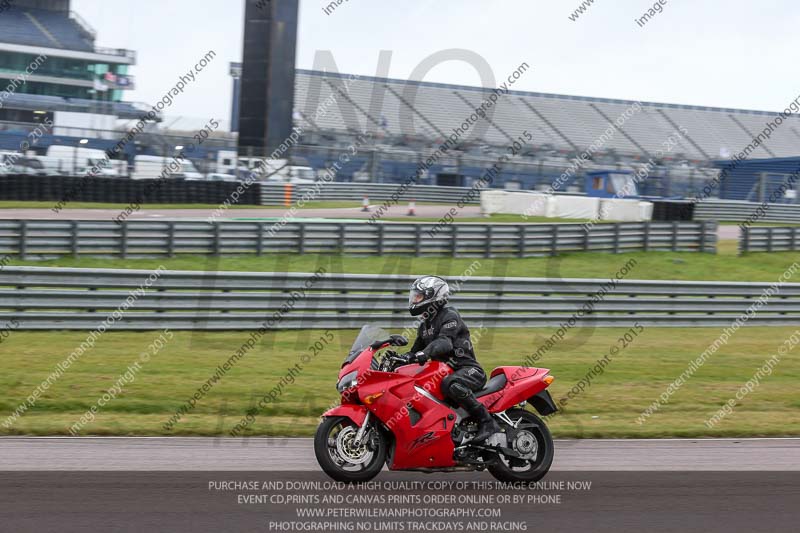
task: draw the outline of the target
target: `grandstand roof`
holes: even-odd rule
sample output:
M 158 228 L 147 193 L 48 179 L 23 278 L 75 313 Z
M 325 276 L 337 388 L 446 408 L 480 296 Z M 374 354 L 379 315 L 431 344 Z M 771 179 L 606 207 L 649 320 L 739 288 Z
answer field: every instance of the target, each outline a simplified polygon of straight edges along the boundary
M 59 49 L 82 51 L 94 51 L 93 31 L 78 19 L 70 17 L 68 13 L 50 10 L 28 8 L 13 4 L 0 17 L 0 41 L 7 43 Z
M 470 86 L 360 76 L 343 91 L 345 82 L 352 75 L 297 69 L 295 105 L 302 115 L 302 124 L 309 129 L 331 130 L 345 132 L 364 128 L 368 121 L 380 126 L 390 135 L 409 133 L 412 117 L 416 134 L 435 139 L 440 138 L 462 122 L 492 89 Z M 602 151 L 612 149 L 619 154 L 646 156 L 665 150 L 665 142 L 683 127 L 685 133 L 678 138 L 676 146 L 666 153 L 673 158 L 706 161 L 727 157 L 744 150 L 765 127 L 767 121 L 775 118 L 775 112 L 647 102 L 640 102 L 641 110 L 634 113 L 611 139 L 603 143 Z M 583 151 L 598 140 L 610 124 L 637 102 L 625 100 L 563 95 L 513 90 L 500 98 L 483 141 L 495 145 L 507 145 L 528 129 L 534 136 L 533 143 L 571 152 Z M 792 116 L 773 132 L 769 141 L 753 150 L 752 157 L 788 157 L 800 155 L 800 118 Z M 338 105 L 326 106 L 327 114 L 314 120 L 316 107 L 335 93 Z M 375 88 L 383 98 L 381 109 L 370 112 Z M 411 87 L 417 88 L 413 103 L 403 94 Z M 317 92 L 319 97 L 309 99 L 309 94 Z

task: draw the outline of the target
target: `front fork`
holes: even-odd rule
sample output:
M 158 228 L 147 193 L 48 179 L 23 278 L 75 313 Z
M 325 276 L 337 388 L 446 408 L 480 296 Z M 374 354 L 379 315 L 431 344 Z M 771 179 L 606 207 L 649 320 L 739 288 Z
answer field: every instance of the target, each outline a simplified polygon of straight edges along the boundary
M 371 412 L 368 411 L 365 417 L 364 421 L 362 425 L 357 432 L 353 443 L 355 447 L 360 447 L 365 434 L 368 428 L 369 422 L 370 422 Z

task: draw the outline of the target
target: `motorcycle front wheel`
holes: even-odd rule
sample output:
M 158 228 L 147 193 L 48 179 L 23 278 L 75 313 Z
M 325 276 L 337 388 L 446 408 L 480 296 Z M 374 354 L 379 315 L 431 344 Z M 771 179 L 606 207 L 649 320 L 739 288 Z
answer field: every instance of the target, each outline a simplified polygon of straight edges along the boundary
M 347 417 L 330 417 L 324 419 L 317 430 L 314 441 L 315 454 L 318 462 L 323 471 L 334 480 L 341 482 L 364 482 L 372 479 L 380 472 L 386 460 L 387 452 L 387 446 L 384 437 L 374 428 L 369 429 L 360 445 L 356 447 L 354 440 L 359 428 Z

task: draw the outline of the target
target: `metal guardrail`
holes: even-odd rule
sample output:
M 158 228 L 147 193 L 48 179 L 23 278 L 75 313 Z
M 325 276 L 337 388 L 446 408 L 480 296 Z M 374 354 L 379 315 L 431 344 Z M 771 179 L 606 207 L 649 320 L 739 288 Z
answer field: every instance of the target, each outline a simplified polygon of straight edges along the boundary
M 726 221 L 742 222 L 746 221 L 751 217 L 757 217 L 760 222 L 800 223 L 800 205 L 771 203 L 767 209 L 760 213 L 761 203 L 740 201 L 714 200 L 707 200 L 696 204 L 694 218 L 699 221 L 703 220 Z
M 411 186 L 400 195 L 399 193 L 401 185 L 388 183 L 358 183 L 320 182 L 316 184 L 300 184 L 291 186 L 291 201 L 295 202 L 305 196 L 312 201 L 361 201 L 366 195 L 373 204 L 391 199 L 393 195 L 399 195 L 399 203 L 403 204 L 413 200 L 420 202 L 434 202 L 446 204 L 456 204 L 460 201 L 470 205 L 477 205 L 480 201 L 480 192 L 473 193 L 473 198 L 466 197 L 472 189 L 465 187 L 456 187 L 417 185 Z M 286 197 L 286 186 L 282 184 L 260 183 L 262 205 L 285 205 Z
M 437 229 L 434 223 L 296 222 L 281 225 L 277 222 L 215 222 L 178 220 L 156 221 L 127 220 L 120 224 L 108 221 L 0 220 L 0 254 L 14 254 L 24 258 L 72 255 L 112 255 L 124 257 L 173 256 L 177 254 L 219 255 L 224 254 L 313 253 L 440 255 L 496 257 L 529 257 L 581 251 L 621 253 L 635 251 L 663 251 L 716 252 L 716 224 L 712 222 L 632 223 L 596 224 L 587 231 L 581 224 L 531 224 L 527 225 L 462 223 L 443 226 L 432 236 L 428 233 Z
M 761 252 L 800 251 L 800 226 L 790 227 L 762 227 L 754 226 L 740 228 L 739 249 L 739 253 Z
M 286 305 L 293 291 L 297 296 L 291 310 L 283 314 L 279 329 L 334 329 L 357 328 L 368 322 L 390 328 L 404 328 L 413 324 L 407 309 L 407 291 L 413 277 L 394 275 L 325 274 L 309 287 L 310 274 L 179 271 L 163 271 L 115 324 L 112 329 L 255 330 Z M 470 277 L 463 281 L 452 302 L 473 327 L 557 327 L 569 321 L 577 310 L 594 300 L 601 287 L 608 292 L 576 326 L 627 326 L 634 322 L 656 326 L 728 326 L 749 308 L 770 284 L 762 283 L 652 281 L 621 280 L 609 291 L 609 280 Z M 152 273 L 147 271 L 78 269 L 32 267 L 8 267 L 0 271 L 0 323 L 16 320 L 22 330 L 89 330 L 104 321 Z M 800 319 L 800 284 L 786 284 L 747 323 L 765 326 L 796 325 Z

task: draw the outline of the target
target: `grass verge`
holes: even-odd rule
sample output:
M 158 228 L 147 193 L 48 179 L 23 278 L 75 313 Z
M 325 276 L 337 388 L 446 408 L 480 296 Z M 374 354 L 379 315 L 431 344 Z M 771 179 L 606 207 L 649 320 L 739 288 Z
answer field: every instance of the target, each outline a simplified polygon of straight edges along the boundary
M 625 349 L 619 352 L 585 391 L 569 401 L 565 412 L 550 422 L 556 437 L 732 437 L 797 435 L 800 427 L 800 405 L 795 389 L 800 375 L 800 348 L 783 357 L 773 373 L 735 407 L 734 412 L 711 430 L 703 424 L 775 353 L 780 343 L 798 328 L 749 327 L 740 330 L 673 395 L 669 403 L 640 426 L 635 419 L 720 335 L 719 328 L 647 328 Z M 311 436 L 318 416 L 339 398 L 334 387 L 340 365 L 356 331 L 333 331 L 334 341 L 311 359 L 267 408 L 259 412 L 255 403 L 275 386 L 325 332 L 278 332 L 263 339 L 169 432 L 162 425 L 249 336 L 243 332 L 176 332 L 166 347 L 149 361 L 119 395 L 99 410 L 95 420 L 84 427 L 83 435 L 225 435 L 249 412 L 256 416 L 251 435 Z M 86 332 L 14 332 L 0 344 L 0 434 L 63 435 L 101 397 L 156 336 L 156 332 L 108 332 L 42 395 L 36 404 L 8 429 L 2 426 L 6 418 L 59 363 L 86 338 Z M 556 400 L 563 397 L 609 351 L 626 329 L 584 329 L 556 344 L 537 364 L 550 369 L 556 379 L 551 389 Z M 498 329 L 484 335 L 478 343 L 479 357 L 484 367 L 519 364 L 553 332 L 543 329 Z

